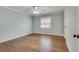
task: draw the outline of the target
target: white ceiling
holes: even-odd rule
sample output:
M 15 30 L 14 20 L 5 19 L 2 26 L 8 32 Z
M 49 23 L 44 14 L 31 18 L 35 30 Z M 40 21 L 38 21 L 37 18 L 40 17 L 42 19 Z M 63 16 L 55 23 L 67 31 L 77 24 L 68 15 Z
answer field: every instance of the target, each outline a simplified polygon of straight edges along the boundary
M 14 11 L 27 15 L 32 15 L 30 16 L 34 15 L 33 10 L 33 6 L 6 6 L 6 8 L 7 8 Z M 59 11 L 63 11 L 64 9 L 64 7 L 62 6 L 39 6 L 39 11 L 40 9 L 39 13 L 41 13 L 38 15 L 47 14 L 54 13 Z

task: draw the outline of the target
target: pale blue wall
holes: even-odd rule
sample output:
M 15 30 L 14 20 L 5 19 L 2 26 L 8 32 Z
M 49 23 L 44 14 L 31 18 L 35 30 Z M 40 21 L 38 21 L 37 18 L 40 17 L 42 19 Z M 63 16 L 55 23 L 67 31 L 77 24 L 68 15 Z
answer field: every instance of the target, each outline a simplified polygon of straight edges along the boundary
M 3 41 L 7 41 L 7 40 L 22 36 L 26 35 L 33 32 L 38 33 L 46 33 L 56 35 L 64 35 L 64 15 L 62 14 L 57 14 L 51 15 L 52 19 L 52 28 L 50 29 L 46 29 L 44 30 L 40 28 L 40 17 L 36 17 L 38 16 L 32 18 L 32 17 L 21 14 L 14 11 L 10 10 L 6 8 L 0 7 L 0 42 Z
M 64 35 L 64 14 L 62 13 L 58 14 L 56 14 L 50 15 L 52 19 L 52 24 L 51 22 L 52 27 L 49 29 L 41 29 L 40 26 L 40 17 L 42 16 L 33 17 L 32 24 L 34 34 L 35 33 L 43 33 L 56 35 Z
M 32 18 L 29 16 L 24 15 L 16 12 L 14 11 L 12 11 L 6 8 L 0 7 L 0 42 L 3 41 L 7 41 L 5 40 L 11 39 L 25 35 L 26 35 L 32 32 Z

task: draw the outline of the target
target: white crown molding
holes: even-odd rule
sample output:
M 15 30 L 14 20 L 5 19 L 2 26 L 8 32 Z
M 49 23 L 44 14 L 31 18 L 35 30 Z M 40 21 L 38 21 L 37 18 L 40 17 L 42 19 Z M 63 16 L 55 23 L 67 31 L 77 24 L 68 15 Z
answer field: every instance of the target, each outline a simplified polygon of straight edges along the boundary
M 18 13 L 23 14 L 28 16 L 29 15 L 25 13 L 20 11 L 13 8 L 7 7 L 8 6 L 3 6 L 1 7 L 6 8 L 10 10 L 14 11 Z
M 64 13 L 64 10 L 61 10 L 49 13 L 41 14 L 35 15 L 27 13 L 25 13 L 16 9 L 6 6 L 1 6 L 4 8 L 6 8 L 13 11 L 18 13 L 21 14 L 29 16 L 38 16 L 42 15 L 40 16 L 46 15 L 50 15 L 55 14 Z

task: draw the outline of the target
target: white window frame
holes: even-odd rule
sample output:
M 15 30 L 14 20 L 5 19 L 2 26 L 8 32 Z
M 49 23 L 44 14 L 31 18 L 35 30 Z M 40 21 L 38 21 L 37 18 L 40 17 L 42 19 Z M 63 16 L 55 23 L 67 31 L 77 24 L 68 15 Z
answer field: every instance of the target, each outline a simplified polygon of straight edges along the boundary
M 46 17 L 41 17 L 40 22 L 40 27 L 44 29 L 44 28 L 47 29 L 51 28 L 51 17 L 49 16 L 44 16 Z

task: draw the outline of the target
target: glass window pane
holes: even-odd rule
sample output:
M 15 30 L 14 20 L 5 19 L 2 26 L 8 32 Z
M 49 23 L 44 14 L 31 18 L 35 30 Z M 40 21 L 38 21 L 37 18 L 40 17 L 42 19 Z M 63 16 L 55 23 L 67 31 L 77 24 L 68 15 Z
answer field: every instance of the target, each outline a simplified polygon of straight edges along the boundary
M 42 16 L 41 21 L 40 23 L 42 24 L 40 24 L 41 28 L 51 28 L 51 18 L 49 17 L 43 17 Z
M 45 19 L 41 19 L 41 23 L 45 23 Z

